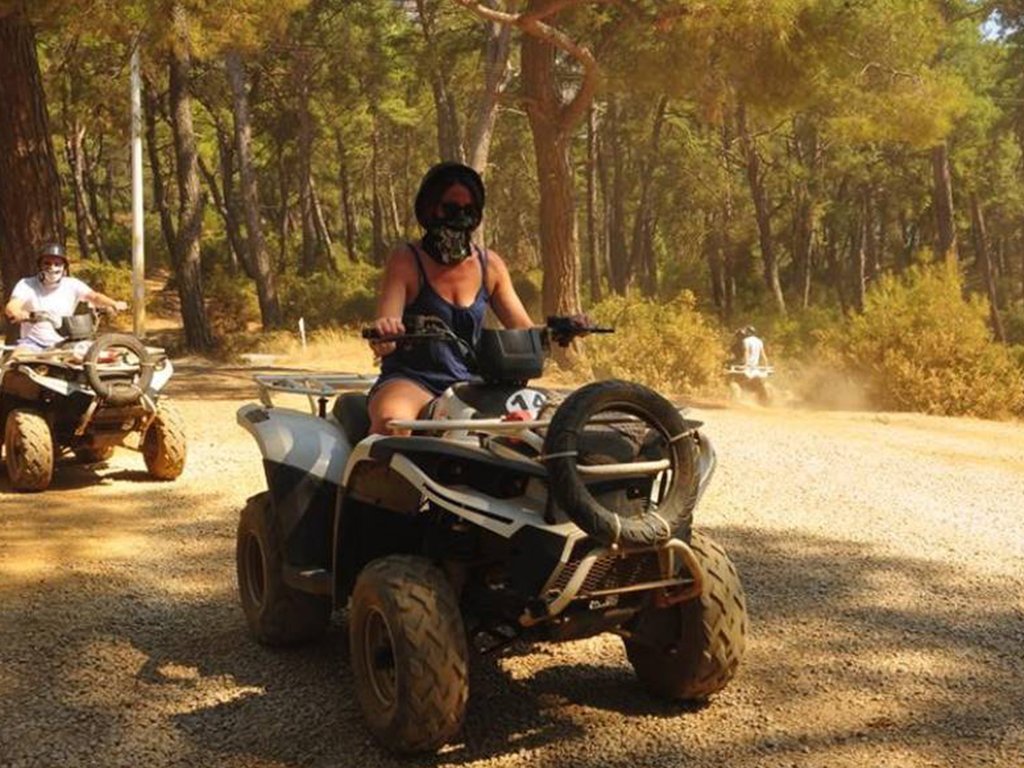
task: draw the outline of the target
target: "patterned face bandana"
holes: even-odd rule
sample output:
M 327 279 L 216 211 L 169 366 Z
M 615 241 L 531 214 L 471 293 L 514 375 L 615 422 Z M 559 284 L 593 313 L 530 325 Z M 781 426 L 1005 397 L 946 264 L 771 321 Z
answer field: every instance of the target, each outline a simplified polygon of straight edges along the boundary
M 424 250 L 435 260 L 444 265 L 459 264 L 472 254 L 472 246 L 471 239 L 473 230 L 479 225 L 480 215 L 475 205 L 461 206 L 455 203 L 442 203 L 443 216 L 434 219 L 428 227 L 422 242 Z

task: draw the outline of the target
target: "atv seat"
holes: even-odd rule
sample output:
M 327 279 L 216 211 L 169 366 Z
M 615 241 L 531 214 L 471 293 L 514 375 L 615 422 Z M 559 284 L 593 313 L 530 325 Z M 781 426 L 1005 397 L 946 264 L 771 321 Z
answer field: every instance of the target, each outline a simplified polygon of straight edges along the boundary
M 332 414 L 339 423 L 349 442 L 353 446 L 365 438 L 369 433 L 371 423 L 368 411 L 368 399 L 365 393 L 348 392 L 338 396 L 332 408 Z

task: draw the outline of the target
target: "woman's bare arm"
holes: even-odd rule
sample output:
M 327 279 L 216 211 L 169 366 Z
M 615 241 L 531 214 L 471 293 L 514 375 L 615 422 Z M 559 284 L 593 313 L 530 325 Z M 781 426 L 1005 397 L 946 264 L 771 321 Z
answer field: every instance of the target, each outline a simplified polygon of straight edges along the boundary
M 374 324 L 380 335 L 390 335 L 404 333 L 405 329 L 401 320 L 409 293 L 410 277 L 414 282 L 417 278 L 415 267 L 411 260 L 412 256 L 407 248 L 401 248 L 392 252 L 389 256 L 382 276 L 377 308 L 377 318 Z M 370 346 L 378 356 L 384 356 L 394 351 L 395 343 L 380 343 L 371 341 Z

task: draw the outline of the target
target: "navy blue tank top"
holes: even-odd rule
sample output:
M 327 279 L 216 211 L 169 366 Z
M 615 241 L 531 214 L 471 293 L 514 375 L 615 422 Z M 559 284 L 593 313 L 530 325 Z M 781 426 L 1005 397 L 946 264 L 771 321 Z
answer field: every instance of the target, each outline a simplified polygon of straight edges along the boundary
M 412 380 L 436 396 L 456 382 L 468 380 L 473 377 L 458 351 L 450 343 L 429 342 L 400 347 L 382 359 L 381 370 L 375 389 L 389 379 L 400 378 Z M 431 284 L 421 260 L 419 249 L 410 244 L 419 274 L 420 289 L 416 296 L 404 309 L 403 320 L 407 325 L 408 315 L 427 315 L 440 318 L 464 341 L 474 347 L 479 339 L 490 296 L 487 286 L 487 252 L 475 246 L 481 269 L 481 286 L 470 306 L 462 307 L 446 300 L 437 293 Z

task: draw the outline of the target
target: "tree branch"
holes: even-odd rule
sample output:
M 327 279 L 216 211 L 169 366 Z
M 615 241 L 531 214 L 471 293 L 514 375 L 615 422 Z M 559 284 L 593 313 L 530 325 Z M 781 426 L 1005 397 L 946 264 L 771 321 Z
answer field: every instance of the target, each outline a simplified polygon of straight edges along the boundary
M 514 26 L 526 33 L 563 51 L 580 63 L 584 72 L 582 81 L 573 99 L 561 109 L 559 117 L 559 130 L 567 133 L 585 113 L 596 91 L 599 72 L 597 62 L 588 48 L 578 44 L 561 31 L 540 20 L 541 17 L 547 17 L 559 10 L 586 2 L 604 2 L 609 0 L 554 0 L 551 6 L 533 14 L 510 14 L 487 7 L 474 0 L 453 0 L 458 4 L 484 19 Z

